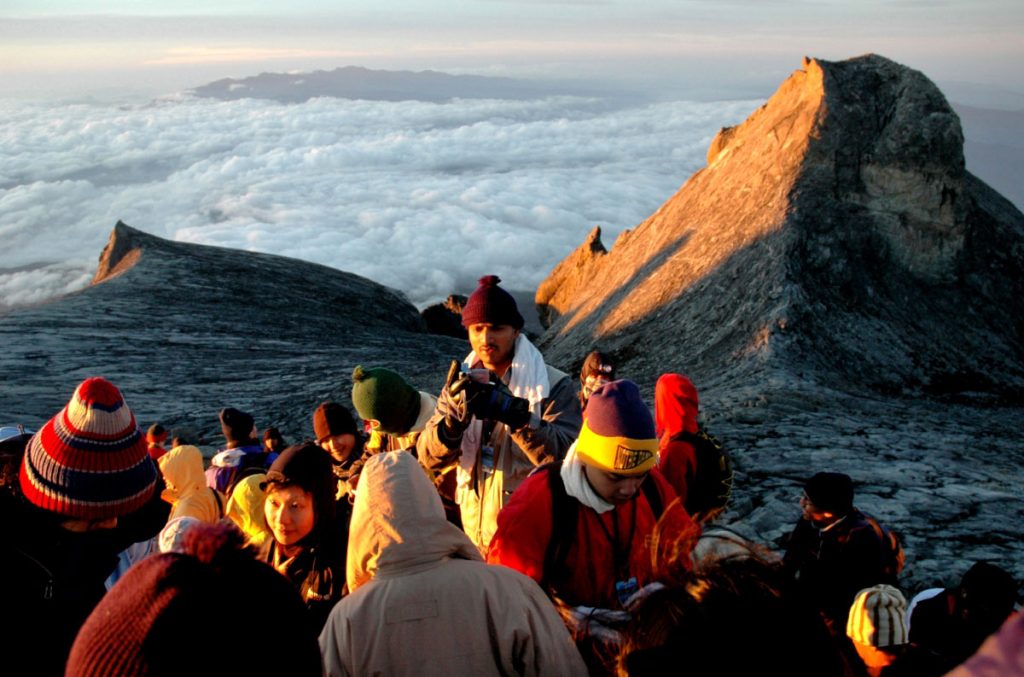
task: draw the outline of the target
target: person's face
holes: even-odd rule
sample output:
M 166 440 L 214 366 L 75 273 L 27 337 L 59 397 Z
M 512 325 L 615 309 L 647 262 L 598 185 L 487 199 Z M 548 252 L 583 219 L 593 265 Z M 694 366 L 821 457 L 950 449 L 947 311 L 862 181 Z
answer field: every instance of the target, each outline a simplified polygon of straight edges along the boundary
M 312 532 L 315 522 L 315 513 L 312 495 L 300 487 L 292 485 L 273 489 L 267 495 L 264 508 L 266 520 L 276 541 L 281 545 L 288 546 L 296 544 Z
M 347 460 L 354 448 L 355 444 L 355 436 L 350 433 L 345 433 L 326 438 L 320 442 L 320 446 L 328 452 L 336 462 L 341 463 Z
M 637 492 L 643 482 L 647 477 L 648 473 L 639 475 L 622 475 L 610 472 L 588 465 L 584 465 L 585 476 L 591 486 L 598 495 L 607 502 L 614 504 L 619 504 L 629 501 Z
M 806 493 L 803 493 L 800 500 L 800 505 L 804 519 L 816 523 L 824 523 L 832 520 L 834 516 L 831 512 L 823 511 L 813 503 Z
M 468 326 L 469 339 L 473 349 L 485 367 L 502 376 L 511 364 L 514 354 L 514 343 L 520 332 L 510 325 L 494 325 L 487 323 L 479 323 Z
M 604 374 L 599 374 L 595 375 L 590 375 L 586 377 L 583 387 L 584 399 L 588 400 L 595 390 L 610 382 L 610 379 Z

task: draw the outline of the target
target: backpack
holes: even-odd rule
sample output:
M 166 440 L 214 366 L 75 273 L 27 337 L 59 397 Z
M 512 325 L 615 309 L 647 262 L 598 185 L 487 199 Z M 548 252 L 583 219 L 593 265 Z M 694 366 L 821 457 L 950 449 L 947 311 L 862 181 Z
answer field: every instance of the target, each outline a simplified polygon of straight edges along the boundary
M 211 467 L 207 469 L 207 473 L 213 472 L 214 488 L 226 497 L 230 497 L 236 485 L 243 479 L 252 475 L 266 473 L 268 466 L 267 462 L 269 454 L 265 452 L 246 453 L 239 459 L 239 463 L 235 466 L 229 467 Z M 211 475 L 207 474 L 208 480 Z
M 691 485 L 687 487 L 687 497 L 684 508 L 697 521 L 706 521 L 724 509 L 732 493 L 734 474 L 731 458 L 719 441 L 701 427 L 695 433 L 683 432 L 673 435 L 670 439 L 689 443 L 695 448 L 697 462 L 695 476 Z M 703 519 L 697 519 L 698 514 Z
M 540 584 L 545 590 L 550 590 L 552 581 L 564 580 L 571 575 L 565 563 L 569 548 L 575 539 L 578 515 L 580 504 L 578 500 L 568 495 L 561 477 L 562 462 L 552 462 L 538 468 L 536 472 L 546 472 L 552 501 L 552 532 L 545 553 L 542 578 Z M 660 494 L 654 481 L 648 477 L 641 485 L 641 490 L 652 510 L 656 520 L 661 517 L 664 507 Z
M 882 543 L 883 555 L 883 574 L 894 581 L 904 568 L 905 560 L 905 552 L 899 537 L 894 531 L 882 524 L 874 517 L 860 510 L 861 515 L 872 528 Z

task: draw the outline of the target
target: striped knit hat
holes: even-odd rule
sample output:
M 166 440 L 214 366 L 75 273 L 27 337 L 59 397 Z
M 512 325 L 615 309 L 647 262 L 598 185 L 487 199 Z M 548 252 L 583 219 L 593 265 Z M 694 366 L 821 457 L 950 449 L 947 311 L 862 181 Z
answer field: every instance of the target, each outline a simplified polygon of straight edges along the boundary
M 908 643 L 905 621 L 907 602 L 900 590 L 890 585 L 881 584 L 859 591 L 849 612 L 846 632 L 848 637 L 858 644 L 878 648 L 884 648 Z
M 89 378 L 79 385 L 67 406 L 45 424 L 29 443 L 20 471 L 20 485 L 25 496 L 31 503 L 43 509 L 72 518 L 101 520 L 128 514 L 142 507 L 153 495 L 158 474 L 134 417 L 117 388 L 106 379 Z
M 613 473 L 624 475 L 639 475 L 647 472 L 657 464 L 658 444 L 650 411 L 643 402 L 637 385 L 630 380 L 617 380 L 606 384 L 594 391 L 587 404 L 584 421 L 576 445 L 576 452 L 585 463 Z

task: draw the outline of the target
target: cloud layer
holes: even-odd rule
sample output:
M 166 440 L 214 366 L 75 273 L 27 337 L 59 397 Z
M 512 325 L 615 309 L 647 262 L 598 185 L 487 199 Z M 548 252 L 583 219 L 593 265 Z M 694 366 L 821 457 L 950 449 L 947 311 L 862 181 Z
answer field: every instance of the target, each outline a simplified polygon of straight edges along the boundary
M 671 102 L 624 109 L 599 100 L 561 97 L 532 101 L 466 100 L 449 103 L 353 101 L 323 98 L 292 106 L 250 99 L 228 102 L 182 97 L 139 106 L 65 105 L 0 101 L 0 144 L 6 151 L 0 170 L 0 306 L 29 303 L 85 285 L 113 224 L 118 220 L 170 239 L 286 255 L 354 272 L 401 290 L 419 307 L 472 284 L 483 273 L 498 273 L 510 288 L 531 289 L 596 225 L 604 226 L 606 243 L 650 214 L 703 164 L 707 146 L 719 127 L 741 121 L 759 102 Z

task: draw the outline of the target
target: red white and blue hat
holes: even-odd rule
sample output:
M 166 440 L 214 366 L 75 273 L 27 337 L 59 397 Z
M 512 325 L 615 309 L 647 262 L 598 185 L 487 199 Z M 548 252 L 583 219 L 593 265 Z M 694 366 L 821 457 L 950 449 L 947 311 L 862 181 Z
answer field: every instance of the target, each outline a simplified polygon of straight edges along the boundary
M 31 503 L 43 509 L 72 518 L 89 519 L 105 519 L 126 515 L 140 508 L 152 498 L 155 489 L 158 472 L 148 453 L 145 438 L 139 430 L 134 416 L 117 388 L 107 380 L 95 376 L 81 383 L 68 404 L 33 436 L 29 443 L 21 466 L 20 483 L 23 494 Z

